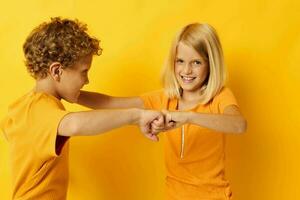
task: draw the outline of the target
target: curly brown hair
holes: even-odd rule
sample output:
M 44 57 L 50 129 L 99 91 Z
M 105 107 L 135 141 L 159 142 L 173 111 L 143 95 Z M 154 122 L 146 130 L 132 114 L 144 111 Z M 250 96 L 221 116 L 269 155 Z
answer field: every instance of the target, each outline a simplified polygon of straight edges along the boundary
M 88 55 L 101 55 L 102 51 L 100 45 L 100 40 L 94 37 L 91 37 L 87 32 L 87 25 L 78 21 L 79 20 L 61 19 L 60 17 L 51 18 L 51 22 L 44 22 L 34 29 L 27 38 L 23 45 L 23 49 L 25 57 L 25 64 L 29 73 L 36 79 L 46 78 L 49 66 L 54 62 L 60 62 L 64 68 L 70 67 L 81 58 Z

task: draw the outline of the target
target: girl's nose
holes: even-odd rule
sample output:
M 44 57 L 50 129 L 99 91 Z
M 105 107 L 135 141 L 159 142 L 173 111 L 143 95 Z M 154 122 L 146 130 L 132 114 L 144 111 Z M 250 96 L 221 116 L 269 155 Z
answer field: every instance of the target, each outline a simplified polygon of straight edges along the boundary
M 183 70 L 185 74 L 190 74 L 192 71 L 192 69 L 189 63 L 188 63 L 184 66 L 184 70 Z

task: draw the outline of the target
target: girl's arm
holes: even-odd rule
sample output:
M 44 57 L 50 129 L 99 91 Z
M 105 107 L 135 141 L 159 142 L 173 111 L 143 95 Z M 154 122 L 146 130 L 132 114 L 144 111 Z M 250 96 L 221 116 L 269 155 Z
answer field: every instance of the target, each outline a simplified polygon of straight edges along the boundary
M 77 103 L 92 109 L 101 109 L 122 108 L 144 108 L 143 102 L 141 98 L 137 97 L 115 97 L 103 94 L 92 92 L 85 91 L 81 91 Z
M 124 125 L 139 125 L 140 128 L 147 138 L 157 141 L 158 139 L 156 135 L 158 133 L 152 130 L 151 129 L 151 122 L 154 120 L 158 120 L 162 117 L 162 113 L 157 111 L 153 111 L 138 109 L 132 108 L 134 109 L 114 110 L 96 110 L 70 113 L 64 116 L 59 125 L 58 130 L 58 135 L 65 136 L 83 136 L 94 135 L 99 134 Z
M 186 123 L 189 123 L 197 125 L 218 131 L 228 133 L 244 133 L 246 130 L 247 126 L 247 122 L 240 112 L 237 106 L 233 105 L 231 105 L 226 107 L 223 114 L 211 114 L 192 112 L 170 112 L 164 111 L 167 117 L 166 118 L 166 123 L 174 121 L 176 123 L 176 127 L 180 126 Z

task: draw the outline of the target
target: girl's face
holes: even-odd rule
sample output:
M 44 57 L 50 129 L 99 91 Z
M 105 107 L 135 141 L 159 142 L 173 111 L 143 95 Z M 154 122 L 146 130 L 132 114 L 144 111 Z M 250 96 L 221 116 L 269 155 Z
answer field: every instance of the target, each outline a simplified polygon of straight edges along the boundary
M 209 71 L 209 69 L 208 64 L 200 54 L 193 48 L 187 45 L 180 41 L 177 47 L 177 53 L 175 59 L 175 74 L 178 82 L 180 86 L 183 90 L 183 92 L 199 92 L 208 75 Z

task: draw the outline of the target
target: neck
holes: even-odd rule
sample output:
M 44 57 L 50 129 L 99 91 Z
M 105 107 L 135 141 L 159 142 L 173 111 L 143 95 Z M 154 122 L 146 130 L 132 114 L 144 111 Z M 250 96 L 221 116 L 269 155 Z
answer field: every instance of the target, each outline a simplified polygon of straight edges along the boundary
M 183 91 L 182 98 L 182 100 L 188 102 L 199 101 L 200 99 L 200 94 L 199 92 L 191 91 Z
M 42 79 L 36 80 L 36 85 L 34 89 L 35 92 L 43 92 L 51 95 L 55 97 L 60 100 L 61 99 L 59 95 L 57 93 L 57 91 L 56 91 L 52 81 L 49 77 L 47 77 Z

